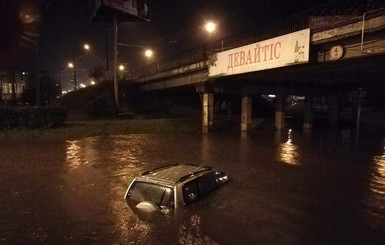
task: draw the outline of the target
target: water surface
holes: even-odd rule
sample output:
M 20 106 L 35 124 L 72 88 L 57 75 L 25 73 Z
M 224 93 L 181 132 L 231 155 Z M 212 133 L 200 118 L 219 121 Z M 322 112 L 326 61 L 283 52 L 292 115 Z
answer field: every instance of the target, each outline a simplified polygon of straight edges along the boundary
M 304 131 L 284 130 L 280 131 L 259 131 L 246 135 L 186 135 L 126 135 L 102 137 L 94 137 L 68 141 L 22 141 L 0 142 L 0 244 L 38 244 L 44 243 L 65 244 L 375 244 L 385 244 L 385 140 L 380 137 L 358 137 L 349 131 Z M 143 171 L 169 163 L 206 164 L 222 169 L 229 174 L 231 181 L 204 199 L 184 208 L 177 217 L 164 216 L 152 221 L 141 220 L 126 204 L 123 197 L 129 182 Z

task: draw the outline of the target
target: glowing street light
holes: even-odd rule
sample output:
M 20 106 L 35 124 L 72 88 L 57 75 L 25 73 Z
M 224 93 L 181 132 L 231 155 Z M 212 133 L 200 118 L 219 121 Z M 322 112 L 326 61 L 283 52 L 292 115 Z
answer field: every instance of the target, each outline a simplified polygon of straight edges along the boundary
M 68 68 L 72 68 L 73 69 L 74 83 L 74 90 L 77 90 L 77 78 L 76 69 L 77 69 L 76 65 L 76 61 L 80 59 L 83 56 L 76 57 L 76 53 L 74 48 L 73 53 L 73 61 L 68 63 Z M 83 48 L 86 51 L 90 51 L 91 49 L 90 45 L 89 44 L 85 44 L 84 43 Z
M 83 48 L 86 50 L 90 50 L 90 45 L 88 44 L 84 44 Z
M 215 22 L 211 21 L 207 21 L 205 24 L 204 29 L 205 27 L 205 29 L 208 33 L 212 33 L 216 31 L 217 26 Z
M 144 53 L 147 58 L 151 58 L 153 55 L 153 51 L 150 49 L 146 49 Z
M 209 20 L 211 21 L 206 21 L 204 25 L 204 30 L 208 33 L 210 37 L 217 31 L 218 27 L 217 23 L 214 23 L 216 22 Z M 223 38 L 221 41 L 221 51 L 225 50 L 224 49 Z
M 143 46 L 138 45 L 134 45 L 123 43 L 118 43 L 118 45 L 127 47 L 136 48 L 142 49 L 144 52 L 144 56 L 148 58 L 152 58 L 154 54 L 154 51 L 152 49 L 143 47 Z
M 144 52 L 144 56 L 148 58 L 152 58 L 154 54 L 152 50 L 139 45 L 135 45 L 123 43 L 118 43 L 117 40 L 117 30 L 117 26 L 115 26 L 114 31 L 115 32 L 114 37 L 114 77 L 113 75 L 114 83 L 114 92 L 115 102 L 118 108 L 119 108 L 119 91 L 117 77 L 117 70 L 121 71 L 123 78 L 123 73 L 125 69 L 124 65 L 117 66 L 117 53 L 118 45 L 120 46 L 124 46 L 134 48 L 138 48 L 143 50 Z

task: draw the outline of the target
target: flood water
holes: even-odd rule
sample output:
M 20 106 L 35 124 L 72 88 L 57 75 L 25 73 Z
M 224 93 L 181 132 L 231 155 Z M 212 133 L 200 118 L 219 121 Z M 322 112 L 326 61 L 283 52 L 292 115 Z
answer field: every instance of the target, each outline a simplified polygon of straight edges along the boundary
M 315 131 L 307 132 L 291 130 L 276 131 L 259 131 L 246 135 L 237 134 L 181 135 L 127 135 L 87 138 L 69 141 L 41 141 L 37 140 L 0 142 L 0 244 L 385 244 L 385 138 L 377 136 L 358 137 L 348 131 Z M 150 221 L 141 220 L 127 205 L 123 197 L 129 182 L 143 171 L 169 163 L 206 164 L 223 170 L 230 176 L 231 181 L 203 199 L 184 208 L 179 216 L 162 216 Z

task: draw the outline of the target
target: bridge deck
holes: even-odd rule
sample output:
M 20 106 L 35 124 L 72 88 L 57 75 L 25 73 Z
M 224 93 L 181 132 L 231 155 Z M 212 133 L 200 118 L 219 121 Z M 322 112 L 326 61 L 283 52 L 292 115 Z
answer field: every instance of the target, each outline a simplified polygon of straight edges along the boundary
M 312 57 L 308 64 L 249 73 L 233 76 L 230 80 L 238 80 L 249 83 L 253 80 L 253 87 L 256 80 L 262 86 L 266 86 L 266 82 L 279 84 L 281 87 L 284 82 L 288 86 L 293 83 L 297 84 L 316 86 L 315 84 L 346 86 L 346 84 L 357 84 L 361 82 L 363 86 L 380 82 L 385 79 L 382 69 L 384 63 L 385 43 L 385 9 L 380 9 L 327 27 L 311 30 L 311 49 Z M 139 72 L 135 73 L 135 80 L 142 84 L 141 89 L 147 91 L 174 87 L 195 85 L 207 81 L 208 75 L 208 67 L 207 62 L 208 56 L 216 50 L 209 44 L 189 51 L 178 56 L 141 68 Z M 330 47 L 338 44 L 343 45 L 346 50 L 342 59 L 332 62 L 328 59 Z M 230 78 L 218 78 L 224 83 Z M 235 45 L 230 45 L 225 48 L 229 49 Z

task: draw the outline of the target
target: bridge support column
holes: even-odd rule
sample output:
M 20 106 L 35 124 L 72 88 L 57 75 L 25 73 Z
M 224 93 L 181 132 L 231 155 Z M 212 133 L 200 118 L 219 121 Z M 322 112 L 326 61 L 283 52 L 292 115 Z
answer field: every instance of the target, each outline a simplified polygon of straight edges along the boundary
M 284 95 L 277 95 L 276 98 L 275 115 L 275 128 L 279 130 L 284 129 L 285 125 L 285 121 L 284 104 Z
M 304 102 L 304 119 L 303 128 L 306 129 L 311 129 L 313 126 L 313 96 L 306 96 Z
M 212 93 L 205 92 L 204 94 L 203 92 L 202 111 L 202 133 L 208 133 L 211 126 L 212 126 L 214 117 L 214 94 Z
M 332 96 L 334 97 L 329 97 L 329 111 L 328 116 L 329 122 L 329 126 L 334 128 L 337 127 L 339 112 L 338 114 L 339 108 L 339 100 L 337 96 Z
M 356 94 L 352 99 L 352 123 L 355 127 L 356 131 L 357 130 L 359 129 L 361 113 L 361 90 L 359 89 L 356 93 Z
M 241 131 L 249 131 L 250 129 L 252 117 L 252 98 L 248 95 L 244 95 L 242 96 L 241 109 Z

